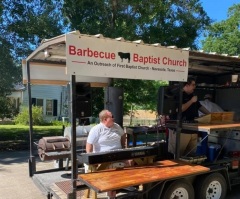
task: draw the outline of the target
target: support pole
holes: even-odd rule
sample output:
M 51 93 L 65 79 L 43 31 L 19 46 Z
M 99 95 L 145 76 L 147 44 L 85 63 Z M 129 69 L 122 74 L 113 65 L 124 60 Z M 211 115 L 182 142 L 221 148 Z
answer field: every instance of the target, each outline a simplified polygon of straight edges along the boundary
M 175 159 L 177 159 L 177 161 L 180 157 L 180 135 L 182 128 L 182 104 L 183 88 L 183 83 L 181 82 L 179 82 L 179 103 L 177 119 L 176 136 L 176 140 L 175 155 Z
M 26 62 L 27 66 L 27 80 L 28 96 L 29 114 L 29 130 L 30 152 L 30 156 L 28 161 L 29 165 L 29 176 L 32 177 L 36 171 L 36 163 L 35 158 L 33 153 L 34 150 L 33 145 L 34 147 L 33 138 L 33 130 L 32 113 L 32 106 L 31 89 L 30 72 L 30 68 L 29 61 Z
M 76 77 L 77 76 L 73 75 L 71 77 L 71 115 L 72 115 L 71 120 L 71 126 L 72 124 L 71 132 L 72 136 L 70 137 L 72 138 L 71 143 L 71 159 L 72 163 L 71 170 L 72 176 L 71 174 L 72 186 L 72 195 L 71 199 L 76 199 L 76 194 L 77 180 L 77 176 L 78 172 L 77 169 L 77 165 L 76 146 Z

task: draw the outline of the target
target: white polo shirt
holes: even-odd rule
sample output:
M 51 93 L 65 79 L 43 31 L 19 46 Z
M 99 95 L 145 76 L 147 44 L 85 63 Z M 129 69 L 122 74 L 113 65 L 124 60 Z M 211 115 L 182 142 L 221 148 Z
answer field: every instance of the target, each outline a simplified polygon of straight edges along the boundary
M 87 140 L 88 143 L 93 145 L 93 152 L 99 152 L 112 150 L 116 149 L 120 149 L 122 148 L 121 143 L 121 138 L 123 134 L 124 136 L 124 132 L 123 130 L 118 124 L 114 123 L 113 127 L 109 128 L 104 125 L 103 123 L 99 123 L 90 130 Z

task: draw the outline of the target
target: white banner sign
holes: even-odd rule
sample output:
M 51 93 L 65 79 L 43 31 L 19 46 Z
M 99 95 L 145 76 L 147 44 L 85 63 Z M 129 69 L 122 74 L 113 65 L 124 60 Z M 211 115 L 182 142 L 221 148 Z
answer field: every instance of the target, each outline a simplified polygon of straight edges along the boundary
M 189 58 L 189 52 L 175 49 L 169 49 L 165 47 L 158 47 L 151 45 L 135 44 L 137 43 L 118 41 L 113 39 L 103 38 L 99 38 L 84 36 L 79 36 L 72 34 L 66 34 L 66 44 L 67 74 L 76 75 L 102 77 L 117 78 L 136 79 L 155 80 L 178 81 L 187 81 Z

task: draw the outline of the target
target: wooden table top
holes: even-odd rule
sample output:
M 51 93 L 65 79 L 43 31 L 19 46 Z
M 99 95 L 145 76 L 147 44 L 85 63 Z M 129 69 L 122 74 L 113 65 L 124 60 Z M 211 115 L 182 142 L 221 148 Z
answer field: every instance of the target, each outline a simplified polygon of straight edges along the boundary
M 209 171 L 209 168 L 198 165 L 192 165 L 185 162 L 174 160 L 163 160 L 165 161 L 160 161 L 155 164 L 151 166 L 137 167 L 132 167 L 116 170 L 107 170 L 99 172 L 90 173 L 84 174 L 79 174 L 78 179 L 91 188 L 97 192 L 105 192 L 105 191 L 121 189 L 121 188 L 143 184 L 160 181 L 172 178 L 176 178 L 186 176 L 190 176 L 190 175 L 203 173 Z
M 222 130 L 229 130 L 240 129 L 240 123 L 224 123 L 226 124 L 220 123 L 205 124 L 197 123 L 183 123 L 182 125 L 182 129 L 190 130 L 195 131 L 200 131 L 210 133 L 211 131 Z M 173 128 L 176 127 L 176 124 L 167 124 L 166 126 L 169 128 Z

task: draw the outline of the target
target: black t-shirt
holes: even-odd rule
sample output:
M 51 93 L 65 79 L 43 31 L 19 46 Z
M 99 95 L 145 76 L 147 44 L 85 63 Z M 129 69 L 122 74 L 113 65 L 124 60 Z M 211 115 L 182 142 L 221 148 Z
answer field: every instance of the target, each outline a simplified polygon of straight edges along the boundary
M 199 116 L 198 111 L 198 110 L 201 106 L 200 102 L 198 101 L 194 103 L 192 103 L 192 104 L 188 109 L 183 112 L 182 113 L 182 117 L 183 121 L 192 121 L 197 117 Z M 191 100 L 191 98 L 195 95 L 191 94 L 187 94 L 186 92 L 183 92 L 182 104 L 184 104 L 190 100 Z

